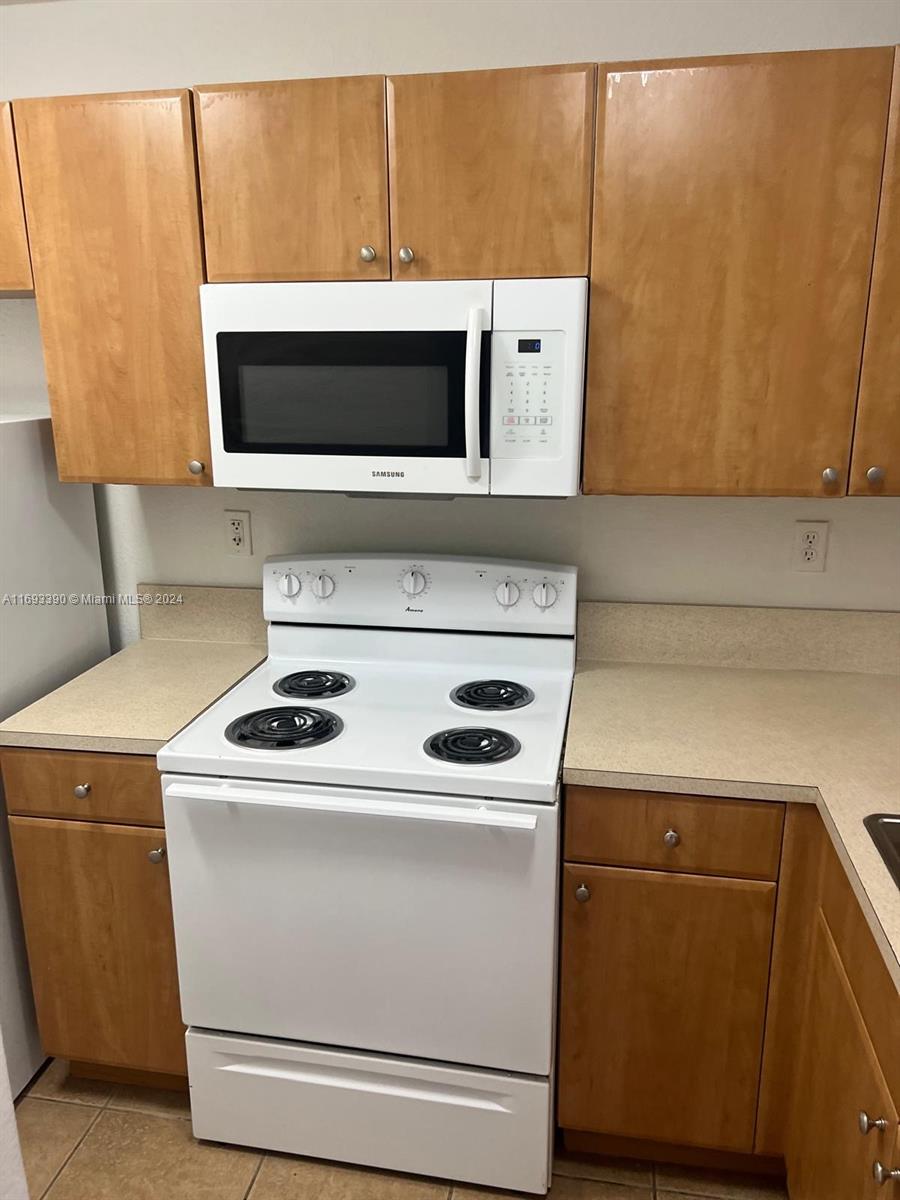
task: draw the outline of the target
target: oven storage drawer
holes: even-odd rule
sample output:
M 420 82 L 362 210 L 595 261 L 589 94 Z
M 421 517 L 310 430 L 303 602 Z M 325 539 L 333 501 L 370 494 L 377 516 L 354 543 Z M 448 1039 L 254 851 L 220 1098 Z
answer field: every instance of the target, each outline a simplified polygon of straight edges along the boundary
M 545 1193 L 549 1182 L 550 1081 L 377 1055 L 350 1053 L 298 1043 L 246 1037 L 190 1029 L 187 1038 L 193 1128 L 195 1137 L 524 1191 Z

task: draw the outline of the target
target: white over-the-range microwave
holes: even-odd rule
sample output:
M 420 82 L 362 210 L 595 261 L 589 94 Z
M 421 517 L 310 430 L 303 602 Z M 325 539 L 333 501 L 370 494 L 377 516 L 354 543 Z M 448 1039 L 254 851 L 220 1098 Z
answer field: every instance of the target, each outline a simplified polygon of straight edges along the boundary
M 214 483 L 219 487 L 454 495 L 569 496 L 579 491 L 587 302 L 586 278 L 428 281 L 212 284 L 200 288 Z

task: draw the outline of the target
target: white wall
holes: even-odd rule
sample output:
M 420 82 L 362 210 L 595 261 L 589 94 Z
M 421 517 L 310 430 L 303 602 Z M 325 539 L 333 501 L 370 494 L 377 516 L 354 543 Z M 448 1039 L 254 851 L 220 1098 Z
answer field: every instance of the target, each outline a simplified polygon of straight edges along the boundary
M 263 554 L 299 550 L 381 548 L 509 554 L 571 560 L 582 566 L 582 594 L 590 598 L 892 609 L 900 606 L 900 501 L 866 499 L 829 501 L 623 498 L 584 498 L 568 501 L 371 501 L 341 497 L 116 487 L 96 490 L 109 589 L 132 591 L 137 581 L 256 583 Z M 0 87 L 8 97 L 162 87 L 207 82 L 370 72 L 413 72 L 550 62 L 623 59 L 892 43 L 900 41 L 900 4 L 893 0 L 541 0 L 126 0 L 57 0 L 0 6 Z M 833 521 L 828 570 L 824 575 L 796 575 L 787 565 L 793 520 L 824 517 Z M 221 514 L 226 506 L 251 509 L 256 554 L 251 560 L 225 556 Z M 6 347 L 5 360 L 27 378 L 35 374 L 36 346 L 20 311 L 18 349 Z M 134 637 L 133 611 L 112 615 L 114 637 Z
M 891 43 L 900 40 L 900 10 L 895 0 L 56 0 L 48 3 L 15 3 L 0 10 L 0 85 L 9 97 L 181 86 L 198 83 L 361 73 L 419 72 L 558 62 L 626 59 Z

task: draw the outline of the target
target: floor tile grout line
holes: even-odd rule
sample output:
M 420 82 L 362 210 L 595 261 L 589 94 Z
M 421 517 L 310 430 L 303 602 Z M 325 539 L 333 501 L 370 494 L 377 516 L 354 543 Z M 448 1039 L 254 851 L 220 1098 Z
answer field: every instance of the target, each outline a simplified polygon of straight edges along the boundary
M 91 1103 L 84 1101 L 57 1096 L 44 1096 L 30 1093 L 26 1093 L 16 1100 L 16 1105 L 30 1099 L 53 1103 L 57 1103 L 86 1108 L 100 1112 L 107 1107 L 108 1100 L 100 1104 Z
M 267 1157 L 265 1153 L 261 1153 L 258 1162 L 242 1199 L 243 1200 L 250 1200 L 251 1194 L 261 1170 L 264 1162 Z
M 50 1191 L 68 1165 L 72 1158 L 78 1150 L 101 1116 L 104 1110 L 102 1107 L 95 1110 L 95 1115 L 91 1121 L 77 1141 L 56 1172 L 45 1189 L 41 1194 L 39 1200 L 43 1200 L 48 1196 Z

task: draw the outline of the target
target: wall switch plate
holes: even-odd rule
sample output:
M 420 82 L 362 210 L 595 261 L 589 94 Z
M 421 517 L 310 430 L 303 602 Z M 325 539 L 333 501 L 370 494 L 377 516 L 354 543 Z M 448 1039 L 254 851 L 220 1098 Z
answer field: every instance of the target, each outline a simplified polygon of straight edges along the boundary
M 809 522 L 797 521 L 795 525 L 794 538 L 792 548 L 792 567 L 794 571 L 807 572 L 825 572 L 826 562 L 830 521 L 815 521 Z
M 225 510 L 225 528 L 226 552 L 232 555 L 245 556 L 252 556 L 250 515 L 249 511 Z

